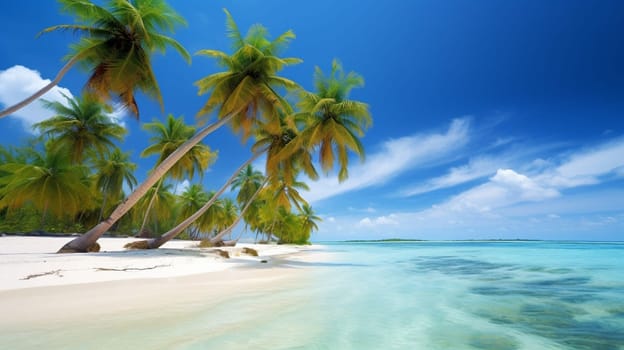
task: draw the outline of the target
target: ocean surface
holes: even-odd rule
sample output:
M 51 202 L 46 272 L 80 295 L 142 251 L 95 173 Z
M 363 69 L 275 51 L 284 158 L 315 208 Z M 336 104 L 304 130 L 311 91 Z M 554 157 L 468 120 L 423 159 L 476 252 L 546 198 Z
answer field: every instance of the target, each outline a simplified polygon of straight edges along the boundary
M 231 295 L 217 304 L 206 307 L 194 304 L 184 310 L 182 290 L 175 314 L 128 319 L 123 315 L 87 330 L 90 337 L 84 339 L 85 328 L 78 325 L 52 330 L 30 330 L 29 340 L 49 339 L 48 345 L 60 345 L 67 349 L 141 349 L 439 349 L 483 349 L 502 350 L 525 349 L 549 349 L 624 350 L 624 243 L 546 242 L 404 242 L 400 243 L 328 243 L 322 248 L 330 259 L 321 263 L 294 261 L 284 263 L 300 270 L 300 277 L 283 287 Z M 0 341 L 13 342 L 11 348 L 27 347 L 29 339 L 5 335 Z

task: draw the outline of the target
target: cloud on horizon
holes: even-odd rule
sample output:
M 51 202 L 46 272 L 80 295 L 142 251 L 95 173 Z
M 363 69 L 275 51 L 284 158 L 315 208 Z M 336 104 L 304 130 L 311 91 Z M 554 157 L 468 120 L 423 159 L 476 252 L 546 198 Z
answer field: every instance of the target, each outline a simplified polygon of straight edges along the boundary
M 334 227 L 340 227 L 343 235 L 350 236 L 392 237 L 401 236 L 438 237 L 442 239 L 456 238 L 539 237 L 545 232 L 555 233 L 553 237 L 568 238 L 576 232 L 592 232 L 597 229 L 596 236 L 624 227 L 624 192 L 617 185 L 624 177 L 624 137 L 607 140 L 597 145 L 551 154 L 548 161 L 538 157 L 527 159 L 512 168 L 499 168 L 484 181 L 442 200 L 428 208 L 415 211 L 379 211 L 378 215 L 355 214 L 351 211 L 341 216 L 336 213 L 331 214 L 335 219 Z M 484 174 L 491 166 L 493 157 L 481 156 L 482 163 L 472 161 L 467 166 L 451 168 L 445 175 L 426 181 L 429 190 L 435 185 L 440 187 L 476 177 L 465 174 Z M 576 188 L 581 190 L 569 191 Z

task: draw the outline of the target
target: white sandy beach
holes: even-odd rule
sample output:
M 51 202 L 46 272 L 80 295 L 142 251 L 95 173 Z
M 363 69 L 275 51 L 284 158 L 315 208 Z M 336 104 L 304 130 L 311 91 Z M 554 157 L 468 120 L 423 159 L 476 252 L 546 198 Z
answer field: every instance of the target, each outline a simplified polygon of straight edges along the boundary
M 212 249 L 196 249 L 197 242 L 185 241 L 174 241 L 157 250 L 126 251 L 122 246 L 136 238 L 104 238 L 99 240 L 101 251 L 97 253 L 73 254 L 58 254 L 54 252 L 71 238 L 33 237 L 0 237 L 0 311 L 0 328 L 64 321 L 75 321 L 95 315 L 102 317 L 130 311 L 136 315 L 161 312 L 164 307 L 175 308 L 176 302 L 193 303 L 216 303 L 232 294 L 249 292 L 257 289 L 282 287 L 294 278 L 301 275 L 302 269 L 293 267 L 315 261 L 315 254 L 305 253 L 310 247 L 240 244 L 235 247 L 219 248 L 230 252 L 231 259 L 219 257 Z M 259 257 L 242 254 L 242 247 L 250 247 L 258 251 Z

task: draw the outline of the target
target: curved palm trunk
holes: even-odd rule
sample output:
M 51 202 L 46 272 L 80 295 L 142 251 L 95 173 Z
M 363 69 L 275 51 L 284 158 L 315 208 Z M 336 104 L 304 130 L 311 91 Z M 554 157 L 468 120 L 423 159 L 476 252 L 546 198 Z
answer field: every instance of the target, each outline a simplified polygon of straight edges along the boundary
M 146 210 L 142 224 L 138 233 L 141 238 L 143 235 L 143 231 L 145 227 L 150 213 L 153 206 L 155 200 L 158 194 L 158 190 L 159 190 L 163 182 L 164 178 L 157 183 L 157 185 L 154 190 L 154 193 L 150 201 Z
M 263 153 L 265 151 L 260 151 L 254 155 L 238 168 L 228 180 L 210 200 L 202 206 L 199 210 L 172 229 L 164 234 L 160 237 L 148 241 L 148 249 L 154 249 L 158 248 L 184 231 L 189 226 L 205 213 L 221 194 L 222 195 L 235 179 L 241 171 Z
M 65 64 L 59 72 L 53 81 L 52 81 L 29 97 L 22 101 L 0 112 L 0 118 L 7 116 L 15 112 L 29 104 L 43 95 L 57 85 L 64 76 L 69 70 L 80 58 L 80 56 L 75 56 Z
M 230 233 L 233 229 L 240 221 L 243 217 L 245 213 L 257 196 L 268 182 L 268 178 L 264 182 L 257 190 L 242 209 L 237 218 L 229 227 L 225 229 L 220 232 L 214 237 L 210 239 L 210 243 L 214 244 L 221 241 L 226 234 Z
M 108 178 L 106 181 L 106 184 L 103 195 L 103 201 L 98 218 L 98 221 L 102 221 L 101 220 L 103 216 L 105 206 L 107 201 L 109 184 L 110 180 Z
M 144 196 L 155 183 L 161 179 L 172 166 L 176 164 L 178 160 L 205 137 L 230 121 L 234 114 L 232 114 L 222 119 L 217 122 L 207 126 L 173 152 L 159 165 L 155 168 L 150 176 L 140 185 L 111 213 L 109 217 L 97 225 L 87 232 L 64 245 L 58 252 L 63 253 L 85 252 L 118 220 L 134 206 L 140 198 Z

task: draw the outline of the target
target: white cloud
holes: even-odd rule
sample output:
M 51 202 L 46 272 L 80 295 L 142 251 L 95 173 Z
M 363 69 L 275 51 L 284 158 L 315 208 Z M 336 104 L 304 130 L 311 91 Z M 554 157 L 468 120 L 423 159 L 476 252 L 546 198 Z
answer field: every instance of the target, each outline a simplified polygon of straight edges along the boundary
M 324 230 L 331 233 L 334 227 L 339 225 L 346 228 L 338 234 L 345 237 L 364 238 L 378 238 L 385 235 L 433 239 L 482 238 L 541 238 L 548 237 L 554 239 L 614 239 L 613 232 L 624 232 L 624 191 L 618 186 L 624 174 L 624 138 L 617 138 L 589 148 L 566 151 L 563 155 L 547 152 L 548 158 L 526 157 L 537 152 L 532 151 L 520 156 L 514 151 L 495 158 L 479 158 L 479 161 L 504 159 L 514 164 L 510 167 L 497 169 L 492 176 L 471 188 L 441 201 L 427 209 L 389 213 L 383 213 L 383 203 L 376 203 L 381 216 L 356 216 L 351 213 L 344 216 L 336 216 L 336 222 Z M 471 177 L 467 176 L 487 166 L 475 160 L 464 166 L 452 169 L 447 174 L 429 181 L 427 185 L 447 185 Z M 590 183 L 597 185 L 573 191 L 567 190 Z M 542 156 L 546 151 L 537 149 Z
M 38 71 L 20 65 L 16 65 L 0 72 L 0 103 L 2 103 L 4 108 L 10 107 L 28 97 L 52 81 L 48 79 L 43 79 Z M 40 100 L 59 101 L 64 103 L 65 99 L 62 94 L 72 97 L 73 96 L 69 90 L 63 87 L 55 86 L 39 99 L 33 102 L 10 116 L 20 119 L 23 123 L 26 130 L 33 133 L 32 124 L 39 122 L 52 116 L 52 112 L 43 107 Z
M 492 158 L 477 158 L 470 161 L 468 164 L 458 167 L 451 168 L 447 174 L 428 180 L 425 184 L 419 185 L 406 189 L 401 192 L 401 195 L 406 196 L 411 196 L 450 187 L 488 176 L 494 174 L 501 165 L 501 160 Z
M 469 119 L 455 119 L 451 124 L 447 132 L 443 134 L 437 133 L 421 134 L 389 140 L 382 145 L 381 150 L 368 156 L 366 163 L 351 166 L 349 170 L 349 177 L 344 183 L 339 183 L 335 177 L 323 178 L 318 181 L 311 183 L 310 190 L 305 196 L 310 202 L 316 201 L 354 190 L 383 184 L 407 170 L 432 163 L 448 157 L 453 152 L 464 146 L 469 141 Z
M 537 180 L 545 184 L 560 188 L 566 188 L 597 184 L 601 182 L 600 177 L 612 173 L 616 175 L 621 172 L 624 165 L 624 138 L 605 143 L 593 149 L 583 151 L 573 154 L 562 164 L 553 170 L 547 171 Z
M 20 65 L 16 65 L 4 70 L 0 71 L 0 102 L 3 106 L 3 109 L 20 102 L 33 94 L 51 82 L 51 80 L 42 78 L 39 72 Z M 46 100 L 54 102 L 60 102 L 65 105 L 66 101 L 62 94 L 72 98 L 73 96 L 69 89 L 61 87 L 57 85 L 38 99 L 9 116 L 19 119 L 27 132 L 36 133 L 32 128 L 33 124 L 40 122 L 53 116 L 53 112 L 43 107 L 41 100 Z M 120 106 L 114 106 L 113 112 L 108 114 L 112 121 L 125 128 L 125 124 L 122 119 L 127 112 Z
M 365 227 L 386 226 L 390 225 L 394 226 L 399 224 L 394 214 L 390 214 L 389 216 L 380 216 L 372 219 L 368 217 L 361 219 L 358 223 L 358 227 Z
M 436 210 L 450 210 L 456 212 L 469 212 L 486 213 L 496 209 L 506 207 L 517 203 L 526 202 L 534 202 L 554 198 L 560 195 L 558 191 L 552 188 L 544 187 L 525 175 L 516 172 L 510 169 L 499 169 L 496 174 L 486 183 L 473 188 L 453 197 L 445 203 L 433 208 Z

